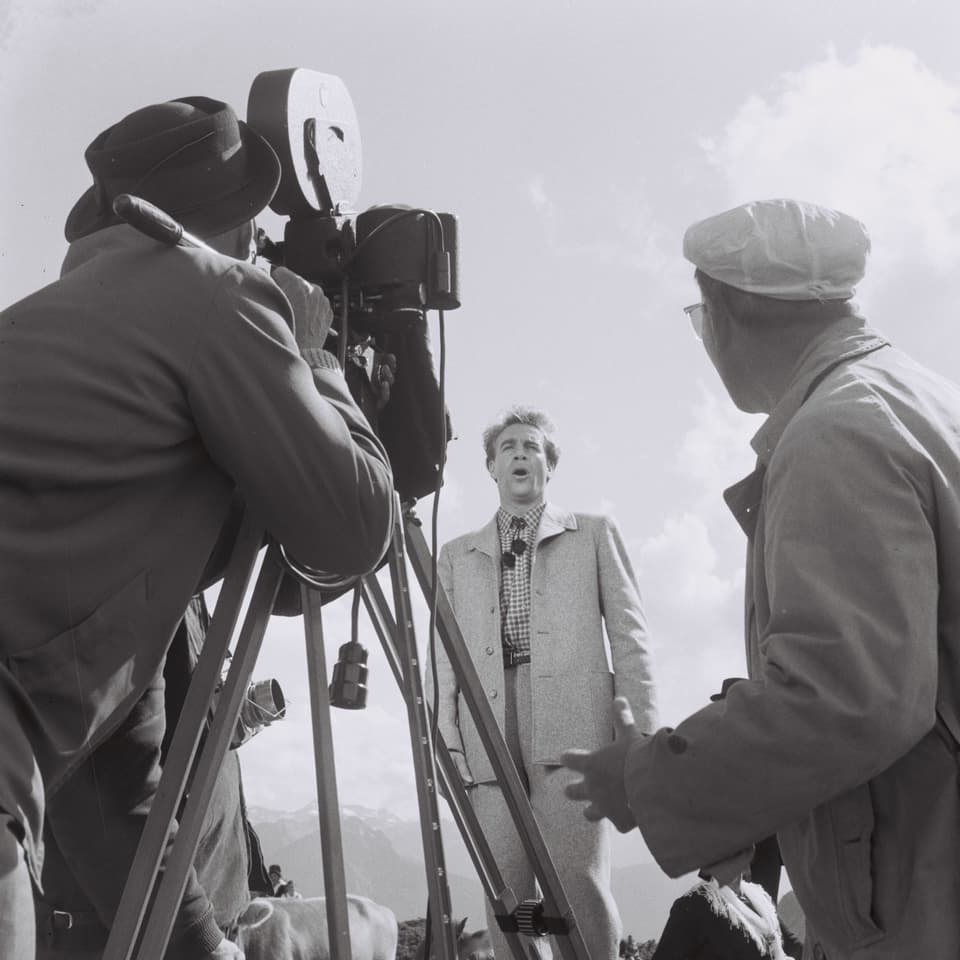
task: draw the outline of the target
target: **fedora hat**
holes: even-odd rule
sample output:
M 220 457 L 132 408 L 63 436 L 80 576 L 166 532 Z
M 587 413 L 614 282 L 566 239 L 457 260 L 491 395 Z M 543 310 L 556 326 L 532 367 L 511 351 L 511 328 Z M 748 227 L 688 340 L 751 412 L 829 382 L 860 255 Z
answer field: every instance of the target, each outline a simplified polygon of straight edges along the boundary
M 100 134 L 85 151 L 85 159 L 95 181 L 70 210 L 65 227 L 66 239 L 70 242 L 122 221 L 113 213 L 112 202 L 117 195 L 127 192 L 149 201 L 180 221 L 187 230 L 204 238 L 223 233 L 255 217 L 270 202 L 280 181 L 280 161 L 267 141 L 239 119 L 228 104 L 204 97 L 186 97 L 138 109 Z
M 725 678 L 721 683 L 721 692 L 712 694 L 709 699 L 713 702 L 719 701 L 725 699 L 731 687 L 746 678 Z

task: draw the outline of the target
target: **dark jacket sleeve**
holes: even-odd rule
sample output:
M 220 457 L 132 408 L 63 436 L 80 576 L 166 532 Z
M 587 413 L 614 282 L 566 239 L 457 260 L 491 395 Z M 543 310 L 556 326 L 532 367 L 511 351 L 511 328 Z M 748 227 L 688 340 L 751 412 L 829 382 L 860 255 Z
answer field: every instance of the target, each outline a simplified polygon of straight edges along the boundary
M 704 921 L 703 910 L 710 911 L 702 897 L 686 894 L 675 901 L 671 908 L 668 920 L 659 939 L 653 960 L 696 960 L 702 941 L 702 933 Z
M 392 476 L 386 452 L 351 397 L 342 374 L 334 370 L 312 370 L 302 358 L 288 326 L 290 307 L 279 288 L 263 273 L 239 263 L 220 278 L 218 290 L 202 321 L 188 376 L 188 399 L 203 442 L 213 460 L 235 481 L 248 505 L 261 517 L 269 532 L 301 563 L 330 573 L 359 574 L 370 571 L 382 557 L 391 531 L 393 500 Z
M 755 682 L 734 684 L 723 703 L 713 703 L 682 721 L 673 733 L 666 729 L 632 746 L 625 767 L 629 801 L 649 849 L 671 877 L 727 857 L 810 814 L 816 807 L 874 778 L 913 748 L 934 725 L 937 687 L 938 554 L 934 533 L 925 511 L 923 485 L 905 442 L 896 447 L 885 430 L 883 408 L 870 406 L 860 419 L 834 423 L 808 419 L 784 435 L 767 472 L 764 506 L 766 523 L 762 560 L 771 611 L 758 640 L 764 661 Z

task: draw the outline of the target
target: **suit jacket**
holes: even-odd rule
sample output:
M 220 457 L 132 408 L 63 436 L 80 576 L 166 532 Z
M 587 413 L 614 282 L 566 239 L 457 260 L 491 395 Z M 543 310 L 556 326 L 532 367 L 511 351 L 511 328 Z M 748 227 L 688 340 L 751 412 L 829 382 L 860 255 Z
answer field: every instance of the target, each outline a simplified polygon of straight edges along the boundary
M 124 225 L 102 230 L 74 244 L 62 278 L 0 313 L 0 652 L 37 709 L 39 730 L 31 730 L 48 790 L 117 725 L 154 675 L 219 536 L 236 486 L 272 534 L 304 564 L 345 573 L 363 573 L 379 561 L 391 530 L 392 480 L 386 455 L 346 388 L 342 373 L 308 368 L 294 341 L 289 303 L 271 279 L 253 266 L 203 249 L 166 248 Z
M 653 731 L 656 721 L 649 634 L 634 573 L 617 525 L 607 517 L 571 513 L 548 503 L 538 529 L 532 569 L 530 631 L 534 763 L 558 765 L 562 751 L 571 748 L 594 749 L 613 740 L 612 702 L 615 695 L 628 696 L 641 731 Z M 441 549 L 438 564 L 440 582 L 447 595 L 501 730 L 504 726 L 504 671 L 502 659 L 499 589 L 500 547 L 495 516 L 484 528 L 451 541 Z M 481 782 L 495 779 L 474 723 L 462 699 L 452 665 L 437 640 L 438 726 L 448 747 L 462 749 L 474 780 Z

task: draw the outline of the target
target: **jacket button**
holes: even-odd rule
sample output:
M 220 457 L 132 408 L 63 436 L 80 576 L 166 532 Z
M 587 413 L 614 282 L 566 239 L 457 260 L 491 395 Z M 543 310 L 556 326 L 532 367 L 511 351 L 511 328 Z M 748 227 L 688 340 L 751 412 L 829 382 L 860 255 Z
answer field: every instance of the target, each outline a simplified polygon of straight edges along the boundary
M 667 737 L 667 745 L 671 752 L 678 755 L 684 753 L 687 748 L 687 740 L 681 735 L 673 733 Z
M 493 655 L 495 651 L 493 647 L 488 645 L 485 649 L 486 654 L 489 655 Z
M 496 690 L 491 690 L 489 693 L 489 699 L 494 700 L 498 698 L 498 691 Z

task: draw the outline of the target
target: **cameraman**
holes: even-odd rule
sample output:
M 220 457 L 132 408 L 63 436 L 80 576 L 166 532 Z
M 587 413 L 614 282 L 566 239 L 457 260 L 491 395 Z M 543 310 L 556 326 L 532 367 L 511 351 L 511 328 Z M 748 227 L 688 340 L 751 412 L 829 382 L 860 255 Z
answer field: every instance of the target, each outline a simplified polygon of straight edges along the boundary
M 159 751 L 164 729 L 162 667 L 166 649 L 224 528 L 236 488 L 275 538 L 304 564 L 347 574 L 370 571 L 383 555 L 392 523 L 392 475 L 384 450 L 353 401 L 335 359 L 322 350 L 332 315 L 323 293 L 288 271 L 277 270 L 276 282 L 247 263 L 255 216 L 268 204 L 279 182 L 280 165 L 271 147 L 218 100 L 191 97 L 139 109 L 99 135 L 85 153 L 94 182 L 68 215 L 65 237 L 72 243 L 59 280 L 0 313 L 0 684 L 0 712 L 15 714 L 14 733 L 30 745 L 0 759 L 0 819 L 10 824 L 25 853 L 0 880 L 0 906 L 23 893 L 26 866 L 39 875 L 41 804 L 30 784 L 30 749 L 42 774 L 50 831 L 104 923 L 110 927 L 159 779 Z M 183 958 L 240 956 L 217 927 L 207 896 L 190 874 L 168 954 Z M 165 209 L 214 249 L 164 247 L 115 218 L 111 201 L 128 191 Z M 19 911 L 9 925 L 19 936 L 33 920 Z M 0 865 L 8 871 L 9 834 L 0 838 Z

